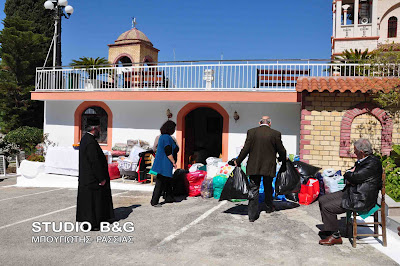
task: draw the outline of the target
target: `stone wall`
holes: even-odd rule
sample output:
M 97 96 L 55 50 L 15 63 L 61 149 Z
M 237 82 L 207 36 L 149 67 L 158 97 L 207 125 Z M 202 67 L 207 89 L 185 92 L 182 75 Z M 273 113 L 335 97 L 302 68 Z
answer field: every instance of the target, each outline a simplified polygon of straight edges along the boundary
M 352 166 L 355 160 L 352 147 L 355 140 L 361 137 L 370 139 L 376 149 L 386 153 L 392 144 L 400 144 L 399 123 L 396 123 L 389 118 L 385 112 L 373 103 L 368 95 L 361 93 L 347 93 L 311 92 L 313 93 L 303 92 L 302 99 L 300 149 L 300 156 L 302 160 L 316 166 L 322 167 L 323 169 L 332 168 L 339 170 L 345 170 Z

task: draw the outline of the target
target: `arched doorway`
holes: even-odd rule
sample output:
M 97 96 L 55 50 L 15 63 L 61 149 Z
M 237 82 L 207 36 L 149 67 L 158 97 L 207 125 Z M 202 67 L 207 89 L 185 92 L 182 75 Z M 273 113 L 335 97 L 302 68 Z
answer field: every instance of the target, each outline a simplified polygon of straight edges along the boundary
M 193 110 L 185 116 L 185 143 L 184 166 L 187 167 L 188 163 L 192 163 L 194 162 L 206 164 L 206 159 L 209 157 L 219 157 L 222 153 L 222 140 L 223 118 L 217 111 L 207 107 L 201 107 Z
M 207 158 L 208 154 L 215 154 L 218 158 L 222 153 L 222 159 L 227 162 L 228 156 L 228 145 L 229 123 L 229 115 L 223 107 L 216 103 L 188 103 L 178 112 L 177 119 L 177 130 L 176 134 L 178 143 L 181 147 L 178 159 L 178 167 L 184 168 L 189 162 L 189 156 L 195 153 L 201 156 L 196 160 L 203 160 L 204 157 Z M 215 148 L 206 148 L 211 146 L 211 143 L 217 143 Z M 185 151 L 187 147 L 189 150 Z M 209 139 L 206 138 L 210 135 Z

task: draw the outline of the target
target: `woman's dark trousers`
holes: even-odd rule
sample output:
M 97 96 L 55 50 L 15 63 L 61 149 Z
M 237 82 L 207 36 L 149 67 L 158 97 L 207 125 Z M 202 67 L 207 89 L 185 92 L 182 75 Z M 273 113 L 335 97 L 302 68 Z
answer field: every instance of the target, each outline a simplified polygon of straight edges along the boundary
M 165 202 L 173 202 L 174 200 L 172 192 L 172 178 L 157 174 L 156 179 L 156 184 L 153 193 L 151 201 L 151 205 L 155 205 L 159 203 L 160 198 L 163 194 L 165 191 Z

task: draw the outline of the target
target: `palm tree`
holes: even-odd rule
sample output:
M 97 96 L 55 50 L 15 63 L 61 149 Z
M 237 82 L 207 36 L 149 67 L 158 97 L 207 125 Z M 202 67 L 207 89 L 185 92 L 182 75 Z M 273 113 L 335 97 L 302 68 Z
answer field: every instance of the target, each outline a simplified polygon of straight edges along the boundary
M 72 60 L 72 63 L 69 65 L 78 68 L 82 68 L 86 69 L 90 79 L 96 79 L 96 74 L 97 76 L 95 69 L 101 67 L 105 65 L 109 65 L 110 63 L 106 58 L 102 57 L 93 58 L 91 57 L 82 57 L 78 59 L 80 60 Z
M 372 57 L 372 53 L 369 53 L 368 49 L 362 52 L 361 49 L 357 49 L 353 50 L 354 49 L 347 50 L 347 49 L 339 56 L 335 57 L 336 60 L 346 61 L 348 63 L 357 63 L 364 62 Z
M 365 66 L 361 66 L 361 64 L 365 64 L 370 59 L 374 56 L 374 54 L 369 52 L 367 48 L 365 51 L 360 50 L 362 49 L 357 49 L 353 50 L 353 49 L 348 50 L 346 49 L 340 56 L 336 56 L 334 60 L 339 63 L 342 64 L 360 64 L 360 66 L 344 66 L 340 67 L 340 71 L 342 76 L 364 76 L 368 72 L 366 67 Z

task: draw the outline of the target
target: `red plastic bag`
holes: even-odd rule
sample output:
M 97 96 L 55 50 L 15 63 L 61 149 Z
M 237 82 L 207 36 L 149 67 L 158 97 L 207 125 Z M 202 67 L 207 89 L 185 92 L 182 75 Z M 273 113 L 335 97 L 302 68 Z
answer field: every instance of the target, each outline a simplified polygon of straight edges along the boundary
M 120 178 L 120 172 L 118 168 L 118 163 L 112 163 L 108 165 L 108 170 L 110 178 L 110 180 L 111 180 L 115 179 Z
M 207 174 L 207 172 L 205 171 L 198 170 L 198 171 L 186 173 L 186 179 L 188 180 L 189 186 L 189 197 L 193 197 L 200 196 L 201 194 L 201 186 L 203 181 Z
M 320 192 L 319 180 L 310 177 L 306 185 L 302 184 L 301 187 L 300 193 L 298 195 L 299 200 L 299 204 L 306 205 L 308 205 L 315 201 L 318 197 Z

